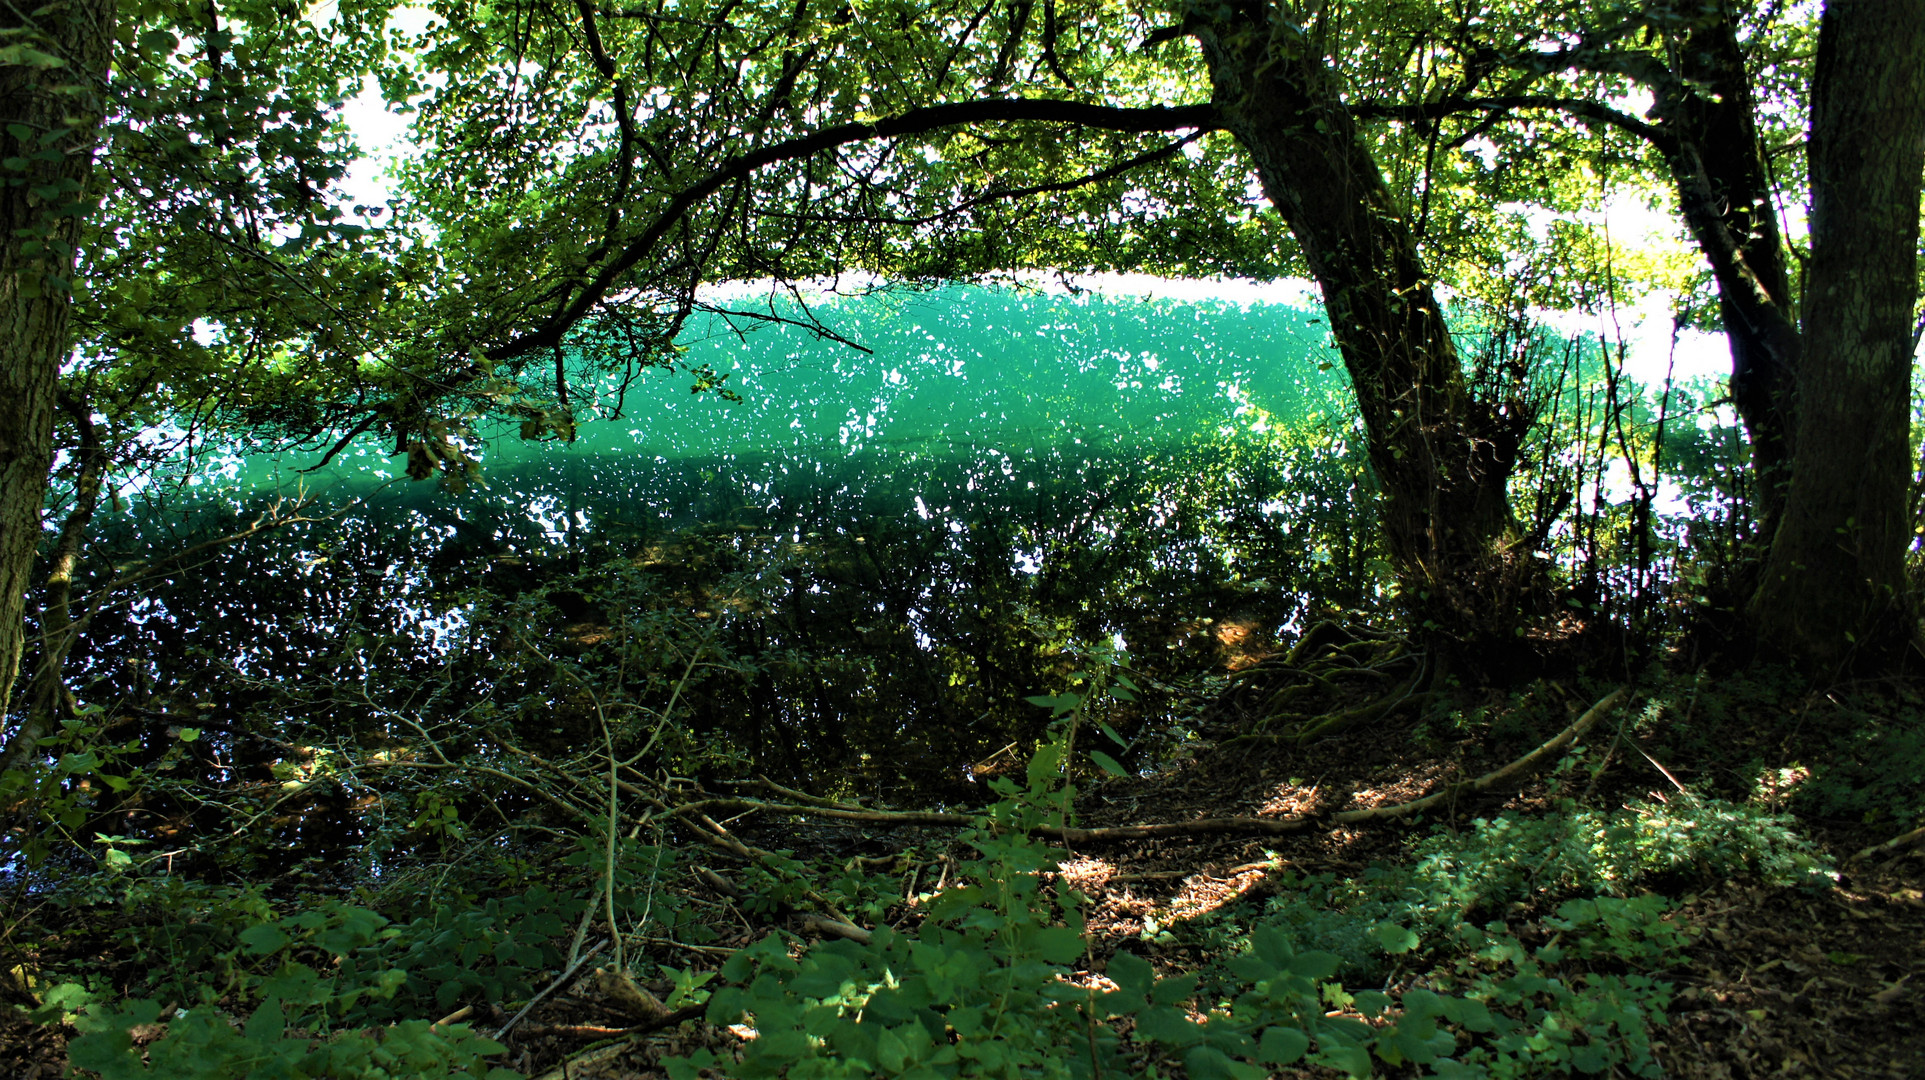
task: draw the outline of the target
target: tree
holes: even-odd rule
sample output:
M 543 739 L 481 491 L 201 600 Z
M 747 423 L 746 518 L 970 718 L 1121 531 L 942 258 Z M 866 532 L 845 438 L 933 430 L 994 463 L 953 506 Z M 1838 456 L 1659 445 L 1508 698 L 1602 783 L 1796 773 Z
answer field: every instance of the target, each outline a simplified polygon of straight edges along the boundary
M 1830 667 L 1876 638 L 1883 660 L 1912 635 L 1902 562 L 1909 539 L 1909 403 L 1913 313 L 1917 302 L 1918 206 L 1925 163 L 1925 68 L 1925 9 L 1916 3 L 1831 2 L 1822 11 L 1806 138 L 1812 245 L 1799 289 L 1774 204 L 1794 171 L 1769 147 L 1754 70 L 1780 81 L 1780 103 L 1807 97 L 1797 50 L 1809 44 L 1808 24 L 1794 20 L 1767 63 L 1759 60 L 1778 13 L 1720 0 L 1701 4 L 1653 4 L 1598 29 L 1540 69 L 1563 64 L 1630 77 L 1653 92 L 1653 124 L 1619 123 L 1661 151 L 1689 231 L 1711 268 L 1733 361 L 1730 389 L 1750 437 L 1760 520 L 1758 573 L 1745 610 L 1750 629 L 1769 652 Z M 1747 14 L 1759 17 L 1748 43 L 1741 32 Z
M 1435 292 L 1438 275 L 1423 254 L 1475 229 L 1477 214 L 1410 160 L 1425 126 L 1435 161 L 1438 117 L 1402 115 L 1398 96 L 1474 86 L 1487 68 L 1468 19 L 1409 5 L 1362 5 L 1363 17 L 1341 20 L 1323 5 L 1261 4 L 1184 8 L 1170 25 L 1107 5 L 1055 3 L 945 7 L 887 4 L 851 9 L 730 4 L 708 11 L 574 7 L 572 23 L 543 10 L 513 16 L 447 8 L 428 54 L 451 78 L 419 107 L 429 148 L 411 180 L 411 215 L 435 232 L 466 280 L 433 299 L 451 336 L 421 360 L 443 386 L 511 379 L 542 416 L 573 409 L 561 353 L 666 357 L 705 280 L 771 277 L 788 282 L 856 269 L 894 277 L 971 276 L 1023 268 L 1279 271 L 1299 258 L 1322 287 L 1335 343 L 1357 391 L 1404 596 L 1420 619 L 1461 632 L 1509 637 L 1532 586 L 1506 491 L 1520 442 L 1533 421 L 1521 366 L 1493 365 L 1474 387 Z M 394 416 L 396 445 L 431 446 L 422 410 Z M 1252 168 L 1288 233 L 1267 226 L 1245 194 Z M 497 99 L 503 70 L 522 72 L 508 103 Z M 1409 71 L 1421 46 L 1423 77 Z
M 1800 659 L 1831 665 L 1845 659 L 1862 640 L 1888 648 L 1915 635 L 1902 563 L 1913 524 L 1906 498 L 1911 469 L 1909 447 L 1912 320 L 1918 294 L 1919 203 L 1925 163 L 1925 0 L 1828 0 L 1820 32 L 1808 151 L 1811 192 L 1812 257 L 1805 285 L 1804 347 L 1797 373 L 1797 425 L 1785 509 L 1748 614 L 1769 643 Z
M 307 415 L 317 397 L 340 399 L 378 379 L 361 376 L 378 320 L 389 255 L 375 232 L 348 218 L 332 190 L 356 150 L 333 126 L 341 100 L 379 63 L 387 3 L 342 3 L 330 25 L 292 18 L 275 2 L 115 4 L 73 0 L 25 14 L 1 14 L 0 145 L 8 181 L 0 205 L 7 232 L 0 249 L 0 308 L 11 360 L 0 377 L 0 713 L 10 716 L 22 653 L 26 610 L 56 447 L 64 461 L 52 501 L 67 509 L 42 580 L 37 688 L 0 755 L 0 765 L 16 770 L 72 706 L 59 675 L 76 626 L 67 595 L 107 473 L 191 448 L 219 417 Z M 182 431 L 177 445 L 156 447 L 142 433 L 169 427 Z
M 6 360 L 0 367 L 0 716 L 6 715 L 24 644 L 24 603 L 41 528 L 42 503 L 52 459 L 52 438 L 60 369 L 70 350 L 71 285 L 86 189 L 93 169 L 94 133 L 101 116 L 115 11 L 111 0 L 68 0 L 24 14 L 10 5 L 0 16 L 0 196 L 0 344 Z

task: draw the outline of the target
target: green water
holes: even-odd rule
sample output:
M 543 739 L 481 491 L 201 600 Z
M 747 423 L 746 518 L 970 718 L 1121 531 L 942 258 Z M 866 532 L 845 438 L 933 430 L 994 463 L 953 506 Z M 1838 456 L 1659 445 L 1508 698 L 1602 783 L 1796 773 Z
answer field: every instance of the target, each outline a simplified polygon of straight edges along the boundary
M 1345 384 L 1317 313 L 1279 304 L 1194 303 L 1107 295 L 1023 292 L 954 285 L 929 292 L 898 291 L 798 305 L 742 300 L 731 306 L 797 320 L 813 315 L 845 341 L 832 340 L 796 326 L 721 314 L 698 315 L 681 340 L 688 367 L 710 366 L 741 399 L 691 392 L 687 373 L 650 371 L 617 399 L 612 378 L 604 378 L 591 404 L 575 403 L 580 425 L 575 443 L 522 441 L 512 420 L 481 424 L 484 469 L 491 482 L 559 470 L 576 478 L 648 462 L 766 463 L 858 465 L 889 474 L 900 468 L 1064 455 L 1127 456 L 1159 452 L 1202 439 L 1236 439 L 1347 412 Z M 240 494 L 285 488 L 297 479 L 316 491 L 344 485 L 352 492 L 402 474 L 406 461 L 388 454 L 393 444 L 369 436 L 312 474 L 316 453 L 246 453 L 225 465 L 222 487 Z

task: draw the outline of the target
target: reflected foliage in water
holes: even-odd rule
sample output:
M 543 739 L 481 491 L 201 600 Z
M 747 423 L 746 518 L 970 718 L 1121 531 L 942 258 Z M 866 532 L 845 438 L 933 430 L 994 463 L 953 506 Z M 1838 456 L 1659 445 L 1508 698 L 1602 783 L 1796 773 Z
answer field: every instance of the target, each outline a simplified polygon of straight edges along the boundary
M 613 748 L 635 767 L 721 779 L 757 774 L 818 789 L 975 800 L 979 777 L 1023 758 L 1049 716 L 1023 698 L 1062 688 L 1087 643 L 1120 643 L 1149 686 L 1249 660 L 1318 605 L 1367 606 L 1380 583 L 1362 450 L 1338 408 L 1343 385 L 1302 352 L 1303 313 L 975 292 L 897 297 L 849 316 L 873 355 L 783 329 L 747 341 L 772 347 L 732 370 L 740 403 L 670 387 L 627 402 L 632 420 L 583 424 L 578 441 L 491 446 L 484 481 L 463 491 L 383 479 L 374 454 L 342 456 L 314 498 L 331 519 L 287 525 L 120 590 L 71 661 L 75 685 L 138 731 L 121 765 L 159 770 L 137 805 L 121 806 L 132 828 L 167 838 L 232 827 L 233 807 L 194 802 L 190 788 L 225 787 L 267 811 L 255 858 L 345 854 L 478 827 L 543 798 L 539 792 L 446 784 L 443 761 L 513 767 L 517 753 L 567 760 Z M 268 457 L 239 462 L 240 486 L 206 483 L 182 498 L 140 502 L 100 543 L 126 560 L 177 549 L 250 520 L 288 478 Z M 1182 710 L 1169 692 L 1153 692 L 1110 721 L 1144 752 L 1168 740 Z M 167 733 L 188 723 L 205 734 L 187 753 Z

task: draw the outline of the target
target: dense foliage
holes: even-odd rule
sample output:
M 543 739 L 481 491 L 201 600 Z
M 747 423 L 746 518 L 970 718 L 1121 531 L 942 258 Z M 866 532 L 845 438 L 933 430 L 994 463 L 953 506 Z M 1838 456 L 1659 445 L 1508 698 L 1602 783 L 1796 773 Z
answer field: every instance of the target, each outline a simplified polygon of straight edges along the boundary
M 55 0 L 0 25 L 0 871 L 14 891 L 0 944 L 1 1039 L 56 1048 L 32 1064 L 102 1076 L 501 1077 L 617 1064 L 670 1076 L 1267 1076 L 1303 1068 L 1440 1076 L 1661 1075 L 1721 882 L 1806 900 L 1916 841 L 1925 753 L 1919 718 L 1918 212 L 1925 181 L 1925 0 L 1438 2 L 761 2 L 598 4 Z M 1634 377 L 1628 322 L 1639 307 L 1671 314 L 1671 346 L 1722 332 L 1730 378 Z M 1151 300 L 1087 288 L 1106 273 L 1307 281 L 1303 303 Z M 378 106 L 410 119 L 378 205 L 346 194 L 364 159 L 348 117 Z M 1207 903 L 1133 895 L 1207 870 L 1244 883 Z M 1629 239 L 1612 228 L 1640 202 L 1677 234 Z M 1902 1002 L 1907 972 L 1867 1000 Z

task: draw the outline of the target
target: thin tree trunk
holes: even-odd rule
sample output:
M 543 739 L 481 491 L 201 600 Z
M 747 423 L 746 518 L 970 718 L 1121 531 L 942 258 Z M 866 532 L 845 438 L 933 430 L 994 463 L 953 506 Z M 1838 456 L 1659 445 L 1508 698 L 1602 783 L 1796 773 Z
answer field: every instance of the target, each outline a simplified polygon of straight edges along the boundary
M 1911 314 L 1916 297 L 1920 185 L 1925 182 L 1925 0 L 1829 0 L 1821 22 L 1809 147 L 1813 256 L 1806 282 L 1803 355 L 1798 378 L 1798 424 L 1786 507 L 1748 613 L 1767 648 L 1809 663 L 1836 664 L 1874 639 L 1886 646 L 1910 634 L 1902 560 L 1910 535 L 1907 508 Z
M 1795 431 L 1795 390 L 1801 343 L 1773 195 L 1756 123 L 1756 97 L 1737 32 L 1737 17 L 1727 2 L 1719 19 L 1693 27 L 1680 42 L 1676 83 L 1658 88 L 1662 124 L 1677 138 L 1664 149 L 1689 229 L 1712 267 L 1719 292 L 1721 317 L 1732 358 L 1731 395 L 1750 441 L 1762 535 L 1768 538 L 1781 518 L 1788 484 Z
M 1454 607 L 1499 605 L 1519 615 L 1509 598 L 1473 597 L 1497 583 L 1491 577 L 1516 529 L 1506 490 L 1526 421 L 1474 399 L 1414 239 L 1342 99 L 1339 80 L 1310 36 L 1283 19 L 1261 20 L 1248 16 L 1190 27 L 1202 45 L 1223 124 L 1251 154 L 1265 192 L 1289 226 L 1323 295 L 1330 326 L 1356 393 L 1381 491 L 1384 535 L 1407 601 L 1429 616 L 1458 622 L 1483 617 Z
M 49 468 L 59 369 L 69 350 L 70 282 L 86 187 L 92 172 L 92 147 L 113 34 L 114 4 L 109 0 L 71 0 L 57 5 L 0 6 L 0 28 L 9 31 L 8 41 L 31 46 L 59 60 L 59 66 L 0 66 L 0 160 L 26 161 L 24 169 L 9 169 L 0 193 L 0 498 L 0 718 L 7 714 L 23 648 L 25 597 L 41 532 L 42 505 Z
M 72 586 L 81 550 L 99 503 L 108 458 L 86 400 L 62 395 L 61 403 L 72 417 L 79 435 L 74 503 L 67 512 L 52 550 L 39 621 L 42 633 L 40 653 L 28 691 L 29 705 L 25 721 L 0 755 L 0 769 L 19 768 L 30 755 L 37 740 L 54 731 L 59 721 L 73 714 L 74 700 L 64 681 L 65 663 L 82 628 L 72 613 Z

